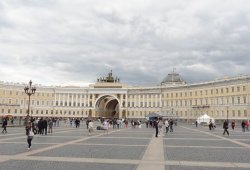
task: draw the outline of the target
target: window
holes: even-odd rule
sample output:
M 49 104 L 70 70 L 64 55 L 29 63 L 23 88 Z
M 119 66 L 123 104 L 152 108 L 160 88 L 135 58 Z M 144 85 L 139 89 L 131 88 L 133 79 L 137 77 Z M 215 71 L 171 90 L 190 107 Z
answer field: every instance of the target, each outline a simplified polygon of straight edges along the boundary
M 39 100 L 37 100 L 37 104 L 35 105 L 39 106 Z
M 190 92 L 190 96 L 192 96 L 192 92 Z
M 237 92 L 240 92 L 240 88 L 241 87 L 237 86 Z
M 240 104 L 240 97 L 238 97 L 238 104 Z
M 238 110 L 238 117 L 241 117 L 241 112 L 242 111 Z
M 9 104 L 11 104 L 11 99 L 9 99 Z
M 229 91 L 229 88 L 226 88 L 226 93 L 230 92 Z
M 15 115 L 17 113 L 17 109 L 15 109 Z
M 218 89 L 216 89 L 216 94 L 218 94 Z
M 243 86 L 243 91 L 246 91 L 246 86 Z
M 4 113 L 4 109 L 2 107 L 2 113 Z
M 234 104 L 234 97 L 232 97 L 232 104 Z
M 244 104 L 248 103 L 246 101 L 246 96 L 244 96 L 243 99 Z
M 247 110 L 244 110 L 244 117 L 247 117 Z
M 213 90 L 211 90 L 211 94 L 213 94 Z
M 234 92 L 234 87 L 230 88 L 232 89 L 232 92 Z
M 221 88 L 221 94 L 223 94 L 223 88 Z

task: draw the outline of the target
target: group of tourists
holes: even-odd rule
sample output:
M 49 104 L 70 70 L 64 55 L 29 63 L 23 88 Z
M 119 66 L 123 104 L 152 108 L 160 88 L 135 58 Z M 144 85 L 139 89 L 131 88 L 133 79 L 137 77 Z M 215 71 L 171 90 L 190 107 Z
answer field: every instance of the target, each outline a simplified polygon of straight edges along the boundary
M 175 123 L 173 119 L 166 119 L 165 121 L 162 119 L 158 119 L 158 118 L 152 121 L 152 128 L 153 126 L 156 130 L 155 137 L 162 136 L 163 136 L 163 130 L 164 132 L 163 128 L 165 127 L 166 131 L 165 129 L 166 135 L 169 131 L 172 132 L 173 132 L 173 126 L 174 124 L 177 125 L 177 123 Z
M 249 131 L 249 120 L 242 120 L 241 124 L 242 132 L 244 132 Z M 223 135 L 227 134 L 229 137 L 229 130 L 228 132 L 229 127 L 229 123 L 228 120 L 226 120 L 223 122 L 223 126 L 224 132 L 223 130 Z M 216 124 L 214 123 L 212 123 L 211 119 L 210 122 L 208 124 L 209 130 L 214 130 L 216 128 Z M 232 130 L 234 130 L 236 126 L 236 123 L 234 119 L 231 123 Z M 198 125 L 198 122 L 196 120 L 195 124 L 197 128 Z

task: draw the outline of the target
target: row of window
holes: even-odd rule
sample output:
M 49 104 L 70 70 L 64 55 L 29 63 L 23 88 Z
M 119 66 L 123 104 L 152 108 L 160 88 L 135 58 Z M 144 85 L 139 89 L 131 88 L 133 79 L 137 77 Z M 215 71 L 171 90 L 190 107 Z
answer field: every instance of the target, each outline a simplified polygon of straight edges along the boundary
M 68 115 L 66 114 L 71 115 L 71 114 L 74 115 L 87 115 L 87 111 L 86 110 L 84 114 L 84 111 L 72 111 L 68 110 L 70 111 L 63 110 L 65 111 L 60 110 L 56 110 L 55 113 L 56 115 L 60 114 L 61 115 Z M 49 110 L 32 110 L 34 109 L 30 110 L 30 113 L 33 114 L 47 114 L 47 115 L 49 114 Z M 2 107 L 1 113 L 5 114 L 7 112 L 8 114 L 12 114 L 11 111 L 11 109 L 6 109 L 6 110 L 3 108 Z M 19 112 L 20 114 L 24 114 L 22 113 L 26 114 L 23 109 L 20 109 Z M 18 109 L 14 109 L 14 114 L 17 114 L 18 113 Z M 53 110 L 51 110 L 50 113 L 51 114 L 53 115 Z
M 19 95 L 26 95 L 25 92 L 17 91 L 13 90 L 15 91 L 9 90 L 11 91 L 4 90 L 2 91 L 3 95 L 7 94 L 11 95 L 15 95 L 14 94 L 18 96 Z M 40 93 L 38 92 L 33 95 L 35 96 L 39 96 L 46 97 L 44 96 L 50 97 L 54 97 L 54 93 Z
M 229 117 L 231 115 L 233 117 L 243 117 L 241 116 L 247 117 L 247 110 L 243 110 L 243 112 L 240 110 L 233 110 L 230 112 L 229 110 L 228 113 Z M 189 111 L 189 116 L 188 113 L 186 110 L 185 112 L 179 111 L 181 112 L 176 111 L 176 115 L 181 117 L 186 116 L 184 117 L 190 116 L 194 116 L 197 117 L 201 114 L 197 112 L 194 113 L 190 112 Z M 211 115 L 212 117 L 216 116 L 217 117 L 223 117 L 227 116 L 227 113 L 226 112 L 222 110 L 223 111 L 217 111 L 215 115 L 214 115 L 212 111 Z
M 31 106 L 36 106 L 34 105 L 39 106 L 46 106 L 44 105 L 49 106 L 53 106 L 54 102 L 55 101 L 46 101 L 42 100 L 41 101 L 39 100 L 38 100 L 34 101 L 36 100 L 31 100 Z M 24 101 L 26 102 L 25 105 L 28 105 L 28 100 L 25 101 L 24 99 L 20 100 L 20 104 L 18 99 L 15 99 L 15 102 L 13 103 L 12 99 L 7 99 L 7 102 L 4 101 L 6 101 L 5 98 L 2 98 L 1 104 L 14 104 L 19 105 L 19 103 L 22 107 L 24 105 Z
M 160 102 L 143 102 L 145 103 L 141 102 L 139 103 L 133 102 L 128 102 L 128 107 L 161 107 Z
M 192 97 L 194 94 L 194 96 L 198 96 L 198 92 L 200 96 L 205 95 L 210 95 L 208 94 L 213 95 L 214 93 L 217 94 L 221 94 L 233 92 L 242 92 L 246 91 L 246 86 L 235 86 L 237 87 L 218 88 L 214 90 L 215 89 L 206 90 L 194 91 L 190 91 L 189 93 L 189 97 Z M 163 95 L 168 98 L 170 97 L 173 98 L 174 96 L 177 97 L 188 97 L 188 92 L 180 92 L 178 93 L 167 93 Z
M 238 96 L 235 96 L 231 97 L 224 97 L 218 98 L 212 99 L 214 98 L 208 99 L 202 99 L 184 100 L 174 100 L 176 101 L 170 100 L 164 101 L 163 104 L 165 106 L 180 106 L 180 107 L 184 106 L 188 106 L 207 105 L 225 105 L 229 104 L 233 105 L 238 104 L 247 104 L 247 96 L 241 96 L 243 97 Z

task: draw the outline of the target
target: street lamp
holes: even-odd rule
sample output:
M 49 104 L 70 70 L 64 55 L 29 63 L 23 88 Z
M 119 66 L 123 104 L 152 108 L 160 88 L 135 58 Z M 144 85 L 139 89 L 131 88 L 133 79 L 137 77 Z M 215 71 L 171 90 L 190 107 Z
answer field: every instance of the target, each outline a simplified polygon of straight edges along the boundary
M 229 106 L 227 104 L 227 123 L 228 121 L 228 108 Z
M 27 94 L 29 96 L 28 107 L 26 119 L 26 125 L 27 125 L 29 117 L 30 113 L 29 115 L 30 111 L 30 96 L 34 94 L 35 94 L 36 88 L 34 87 L 32 87 L 32 82 L 30 79 L 29 86 L 27 86 L 24 88 L 25 94 Z

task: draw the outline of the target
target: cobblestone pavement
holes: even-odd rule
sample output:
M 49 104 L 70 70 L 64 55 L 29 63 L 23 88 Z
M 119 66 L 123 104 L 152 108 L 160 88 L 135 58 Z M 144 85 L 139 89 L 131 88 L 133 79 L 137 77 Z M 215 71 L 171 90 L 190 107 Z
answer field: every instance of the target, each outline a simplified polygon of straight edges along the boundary
M 44 169 L 63 170 L 100 170 L 155 170 L 235 170 L 243 170 L 250 169 L 250 132 L 243 133 L 240 129 L 230 130 L 230 136 L 223 136 L 221 127 L 217 127 L 214 131 L 209 131 L 207 127 L 196 127 L 184 124 L 182 125 L 174 126 L 174 132 L 162 135 L 157 138 L 154 137 L 155 130 L 151 128 L 132 128 L 110 129 L 108 135 L 101 130 L 89 134 L 84 126 L 77 128 L 63 126 L 54 128 L 52 134 L 42 135 L 35 135 L 32 144 L 32 149 L 28 152 L 24 128 L 16 128 L 18 127 L 8 128 L 8 134 L 0 134 L 0 170 L 40 170 Z

